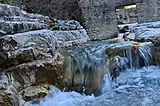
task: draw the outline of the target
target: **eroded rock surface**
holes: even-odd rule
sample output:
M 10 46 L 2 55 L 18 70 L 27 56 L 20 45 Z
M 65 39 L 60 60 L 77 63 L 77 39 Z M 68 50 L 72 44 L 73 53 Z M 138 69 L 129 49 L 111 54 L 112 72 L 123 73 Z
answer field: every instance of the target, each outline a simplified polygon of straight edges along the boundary
M 22 10 L 18 7 L 4 4 L 0 4 L 0 63 L 0 77 L 2 81 L 0 84 L 1 89 L 0 92 L 0 105 L 7 106 L 14 106 L 23 105 L 26 101 L 46 96 L 49 89 L 46 86 L 51 85 L 57 86 L 58 88 L 63 89 L 62 81 L 64 73 L 63 69 L 64 57 L 59 53 L 58 49 L 62 47 L 74 46 L 78 46 L 80 44 L 87 42 L 89 38 L 86 31 L 77 21 L 71 20 L 58 20 L 54 19 L 50 20 L 49 17 L 36 14 L 30 14 Z M 45 86 L 40 86 L 44 84 Z

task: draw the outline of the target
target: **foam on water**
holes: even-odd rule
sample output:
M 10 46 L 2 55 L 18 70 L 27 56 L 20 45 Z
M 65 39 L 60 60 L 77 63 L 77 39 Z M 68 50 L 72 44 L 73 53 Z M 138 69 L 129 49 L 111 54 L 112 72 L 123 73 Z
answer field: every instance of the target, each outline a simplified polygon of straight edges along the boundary
M 160 95 L 160 88 L 159 90 L 160 84 L 160 69 L 154 66 L 149 66 L 151 67 L 145 67 L 135 71 L 136 70 L 129 69 L 126 71 L 121 73 L 116 82 L 111 82 L 110 78 L 106 74 L 105 78 L 103 91 L 104 91 L 102 95 L 98 97 L 96 97 L 93 95 L 89 96 L 75 92 L 64 92 L 58 91 L 54 86 L 50 91 L 50 95 L 39 101 L 41 103 L 33 104 L 30 102 L 27 103 L 26 106 L 119 106 L 117 105 L 126 106 L 134 105 L 143 106 L 150 106 L 155 105 L 153 106 L 158 106 L 160 102 L 160 99 L 158 95 Z

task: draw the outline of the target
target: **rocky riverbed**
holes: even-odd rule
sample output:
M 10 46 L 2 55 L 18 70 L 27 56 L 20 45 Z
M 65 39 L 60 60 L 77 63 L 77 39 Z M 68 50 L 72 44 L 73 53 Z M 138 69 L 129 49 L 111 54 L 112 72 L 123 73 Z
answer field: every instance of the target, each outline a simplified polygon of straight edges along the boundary
M 111 105 L 122 105 L 127 106 L 135 102 L 140 106 L 140 101 L 138 101 L 139 95 L 144 101 L 144 106 L 147 103 L 158 105 L 158 100 L 154 102 L 154 100 L 144 96 L 147 92 L 149 96 L 158 88 L 159 68 L 150 66 L 154 65 L 160 65 L 159 50 L 160 45 L 156 39 L 160 37 L 158 33 L 160 22 L 142 24 L 134 25 L 132 34 L 135 34 L 136 38 L 131 41 L 122 41 L 121 38 L 101 41 L 90 41 L 86 31 L 77 21 L 71 20 L 64 20 L 50 19 L 49 17 L 38 14 L 30 14 L 22 10 L 18 7 L 4 4 L 0 4 L 0 105 L 5 106 L 28 106 L 36 105 L 49 106 L 54 104 L 54 106 L 65 106 L 69 105 L 74 106 L 97 106 L 97 103 L 102 106 Z M 153 89 L 153 92 L 147 90 L 150 88 Z M 151 79 L 156 79 L 155 82 Z M 128 100 L 130 102 L 123 102 Z M 134 91 L 136 87 L 137 91 Z M 157 96 L 156 94 L 151 96 Z M 130 100 L 128 97 L 130 95 Z M 91 95 L 93 96 L 86 96 Z

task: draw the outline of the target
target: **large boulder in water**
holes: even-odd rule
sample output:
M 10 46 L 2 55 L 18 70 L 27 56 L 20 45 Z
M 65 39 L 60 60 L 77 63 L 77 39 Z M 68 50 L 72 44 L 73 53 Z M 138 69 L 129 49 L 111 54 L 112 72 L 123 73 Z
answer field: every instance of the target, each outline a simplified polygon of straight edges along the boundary
M 21 91 L 22 98 L 26 101 L 30 101 L 31 100 L 43 98 L 44 96 L 48 95 L 48 90 L 50 90 L 51 86 L 48 84 L 39 84 L 41 85 L 37 85 L 28 87 Z

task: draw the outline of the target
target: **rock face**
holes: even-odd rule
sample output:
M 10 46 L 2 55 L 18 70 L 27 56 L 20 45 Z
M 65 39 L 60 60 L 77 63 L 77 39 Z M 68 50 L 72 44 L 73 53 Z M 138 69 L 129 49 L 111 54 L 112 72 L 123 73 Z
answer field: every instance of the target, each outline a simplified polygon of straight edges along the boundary
M 115 8 L 115 1 L 113 0 L 112 1 L 108 0 L 102 1 L 98 0 L 92 1 L 94 0 L 55 0 L 51 2 L 48 0 L 35 0 L 37 1 L 29 0 L 24 0 L 26 1 L 19 0 L 22 1 L 14 4 L 18 4 L 20 3 L 21 6 L 28 11 L 33 12 L 32 10 L 37 10 L 35 11 L 55 18 L 62 19 L 73 19 L 79 21 L 87 30 L 89 35 L 92 40 L 98 40 L 110 38 L 118 36 L 117 35 L 118 30 L 117 27 L 117 22 Z M 41 8 L 38 7 L 40 6 Z
M 31 0 L 24 0 L 26 1 L 20 0 L 15 0 L 17 1 L 12 1 L 13 4 L 17 4 L 23 6 L 23 7 L 27 12 L 36 13 L 40 13 L 44 15 L 45 15 L 59 19 L 72 19 L 76 20 L 80 22 L 84 21 L 83 20 L 81 9 L 78 4 L 78 1 L 76 0 L 56 0 L 52 1 L 48 0 L 42 0 L 44 1 L 38 0 L 35 1 Z
M 87 42 L 89 38 L 86 31 L 77 21 L 71 20 L 58 20 L 54 19 L 50 20 L 49 17 L 36 14 L 30 14 L 22 10 L 18 7 L 4 4 L 0 4 L 0 61 L 0 92 L 0 105 L 5 106 L 16 106 L 25 104 L 21 103 L 21 99 L 24 102 L 29 100 L 38 98 L 43 97 L 47 94 L 49 88 L 45 87 L 51 84 L 56 86 L 61 89 L 63 89 L 62 83 L 64 72 L 63 70 L 64 58 L 59 52 L 58 49 L 62 47 L 75 46 Z M 44 84 L 46 86 L 40 86 Z M 36 93 L 35 91 L 36 88 Z
M 139 0 L 139 2 L 137 4 L 138 20 L 138 22 L 141 23 L 147 22 L 158 21 L 160 19 L 159 16 L 160 15 L 159 10 L 160 3 L 159 0 Z
M 116 15 L 115 8 L 115 4 L 114 0 L 110 1 L 111 0 L 102 0 L 104 1 L 96 0 L 80 0 L 79 4 L 82 9 L 83 16 L 85 20 L 84 24 L 87 29 L 91 39 L 94 40 L 100 40 L 110 38 L 117 37 L 118 35 L 117 36 L 118 31 Z
M 40 99 L 40 98 L 45 96 L 48 95 L 48 91 L 50 88 L 51 87 L 47 84 L 40 84 L 42 85 L 31 86 L 27 88 L 22 91 L 21 92 L 23 99 L 27 101 L 34 100 L 36 97 L 36 99 Z
M 141 23 L 146 22 L 155 21 L 159 20 L 159 14 L 160 16 L 159 9 L 159 4 L 160 6 L 159 0 L 55 0 L 51 2 L 48 0 L 21 0 L 17 0 L 19 1 L 18 2 L 13 4 L 18 4 L 25 8 L 27 10 L 31 12 L 35 11 L 55 18 L 62 19 L 73 19 L 79 21 L 87 30 L 92 40 L 98 40 L 116 37 L 118 30 L 117 31 L 117 26 L 116 11 L 117 7 L 122 7 L 127 5 L 131 5 L 135 4 L 138 17 L 138 22 Z
M 3 73 L 1 73 L 0 76 L 0 105 L 3 106 L 18 106 L 19 102 L 18 97 L 18 93 L 14 86 L 14 84 L 12 83 L 15 83 L 10 81 L 12 80 L 9 80 L 8 76 L 7 76 Z

